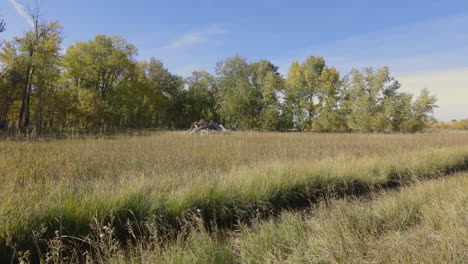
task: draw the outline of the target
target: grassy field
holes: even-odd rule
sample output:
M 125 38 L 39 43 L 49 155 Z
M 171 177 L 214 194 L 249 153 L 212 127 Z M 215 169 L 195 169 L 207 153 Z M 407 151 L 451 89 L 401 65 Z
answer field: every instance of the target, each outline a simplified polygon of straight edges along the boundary
M 135 242 L 140 237 L 149 238 L 152 234 L 181 233 L 197 219 L 218 228 L 233 228 L 237 222 L 247 222 L 259 216 L 278 215 L 284 209 L 301 208 L 323 197 L 350 195 L 360 195 L 386 187 L 432 178 L 468 169 L 468 133 L 392 134 L 337 134 L 237 132 L 231 135 L 190 136 L 180 132 L 162 132 L 149 136 L 124 136 L 109 138 L 26 142 L 0 141 L 0 240 L 0 257 L 4 260 L 28 251 L 34 256 L 35 252 L 54 247 L 51 243 L 91 238 L 100 227 L 112 222 L 112 238 L 109 243 L 118 238 L 119 244 L 129 239 Z M 100 251 L 103 259 L 116 249 L 109 248 Z M 220 246 L 222 256 L 225 248 Z
M 240 225 L 234 232 L 209 234 L 201 225 L 195 226 L 184 237 L 163 246 L 158 243 L 145 242 L 145 245 L 152 245 L 150 249 L 134 248 L 130 257 L 123 252 L 115 252 L 113 256 L 107 259 L 97 259 L 104 263 L 332 263 L 467 263 L 468 233 L 468 174 L 459 174 L 452 177 L 419 183 L 396 192 L 375 193 L 363 200 L 351 197 L 339 200 L 334 199 L 314 205 L 308 212 L 284 212 L 279 217 L 256 221 L 251 225 Z M 99 241 L 94 242 L 99 245 Z

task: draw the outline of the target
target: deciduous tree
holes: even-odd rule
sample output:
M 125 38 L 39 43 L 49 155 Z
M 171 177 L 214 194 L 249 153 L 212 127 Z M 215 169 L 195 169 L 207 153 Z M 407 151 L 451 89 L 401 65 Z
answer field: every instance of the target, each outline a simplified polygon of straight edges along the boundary
M 319 86 L 320 81 L 319 79 L 325 66 L 325 60 L 321 57 L 317 57 L 311 56 L 301 63 L 297 61 L 293 62 L 289 70 L 287 80 L 287 87 L 285 101 L 288 109 L 294 116 L 294 118 L 297 128 L 303 130 L 311 127 L 313 117 L 316 115 L 317 90 Z

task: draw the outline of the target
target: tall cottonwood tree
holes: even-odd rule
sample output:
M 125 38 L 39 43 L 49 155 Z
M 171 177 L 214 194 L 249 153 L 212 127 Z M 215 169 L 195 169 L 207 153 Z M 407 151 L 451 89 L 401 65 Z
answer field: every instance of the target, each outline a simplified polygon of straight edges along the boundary
M 153 125 L 160 127 L 171 126 L 172 128 L 175 124 L 170 124 L 174 119 L 179 109 L 173 105 L 180 101 L 178 97 L 182 89 L 183 83 L 183 78 L 174 74 L 170 73 L 161 60 L 157 60 L 156 58 L 151 58 L 147 65 L 146 72 L 147 81 L 150 87 L 157 99 L 157 105 L 155 105 L 153 117 Z
M 399 88 L 399 83 L 390 77 L 388 68 L 384 68 L 376 72 L 371 68 L 365 68 L 362 72 L 355 69 L 351 70 L 350 77 L 344 85 L 344 88 L 347 95 L 344 106 L 347 111 L 347 125 L 352 130 L 369 131 L 373 131 L 382 126 L 382 121 L 386 121 L 386 118 L 382 111 L 383 105 L 386 101 L 387 97 L 392 95 L 388 92 Z
M 54 22 L 45 24 L 40 22 L 39 8 L 35 8 L 30 14 L 31 19 L 33 22 L 33 30 L 26 32 L 22 38 L 14 38 L 14 47 L 18 50 L 21 61 L 25 65 L 23 75 L 24 73 L 24 80 L 22 84 L 21 103 L 17 123 L 18 127 L 24 128 L 29 126 L 31 113 L 31 99 L 33 91 L 34 78 L 41 63 L 50 58 L 44 57 L 44 49 L 48 49 L 49 42 L 54 42 L 59 45 L 61 44 L 60 30 L 61 28 L 59 24 Z
M 312 124 L 312 120 L 316 113 L 317 90 L 319 86 L 319 79 L 325 66 L 325 60 L 321 57 L 310 56 L 303 62 L 299 62 L 297 61 L 293 62 L 289 70 L 286 82 L 287 82 L 287 87 L 285 99 L 285 102 L 287 106 L 287 111 L 289 111 L 293 114 L 297 128 L 302 130 L 310 128 Z
M 414 123 L 410 126 L 408 126 L 412 132 L 421 130 L 430 122 L 436 122 L 435 118 L 433 117 L 434 109 L 438 107 L 436 104 L 437 100 L 436 96 L 430 94 L 429 90 L 423 89 L 418 97 L 417 97 L 412 106 Z
M 43 110 L 45 106 L 44 95 L 49 89 L 56 82 L 56 78 L 59 74 L 58 65 L 60 58 L 59 54 L 61 42 L 61 27 L 57 22 L 45 23 L 40 23 L 39 18 L 39 12 L 37 9 L 30 14 L 34 24 L 33 30 L 26 32 L 23 37 L 17 37 L 12 41 L 5 43 L 0 55 L 0 60 L 3 70 L 3 84 L 6 95 L 4 104 L 3 123 L 6 123 L 6 117 L 13 106 L 17 106 L 15 100 L 19 100 L 16 118 L 16 125 L 20 128 L 27 128 L 30 124 L 32 113 L 36 113 L 34 117 L 38 123 L 43 123 Z
M 63 60 L 65 78 L 69 79 L 69 84 L 76 92 L 78 113 L 80 113 L 86 118 L 80 122 L 86 126 L 102 125 L 107 123 L 115 125 L 118 121 L 113 111 L 117 87 L 126 85 L 135 71 L 134 70 L 137 65 L 134 57 L 137 53 L 136 48 L 121 37 L 117 36 L 112 36 L 98 35 L 92 40 L 87 42 L 79 41 L 68 48 Z
M 340 131 L 346 129 L 345 119 L 343 111 L 339 108 L 342 101 L 342 96 L 340 75 L 336 69 L 325 66 L 318 80 L 318 84 L 316 90 L 317 103 L 315 105 L 315 115 L 312 119 L 312 129 L 319 131 Z
M 426 90 L 423 90 L 420 96 L 414 100 L 412 95 L 400 92 L 400 83 L 391 76 L 388 68 L 386 67 L 375 71 L 373 68 L 366 68 L 362 71 L 352 70 L 349 78 L 345 81 L 343 89 L 346 96 L 343 102 L 342 109 L 346 112 L 347 125 L 350 130 L 361 131 L 405 131 L 410 132 L 420 130 L 424 127 L 427 122 L 433 120 L 432 115 L 437 99 Z
M 261 107 L 259 128 L 270 130 L 281 129 L 283 126 L 283 119 L 281 105 L 279 99 L 280 94 L 284 92 L 285 84 L 282 77 L 278 71 L 278 67 L 266 60 L 260 60 L 262 61 L 251 63 L 252 71 L 252 79 L 251 83 L 261 92 L 261 99 L 260 103 Z
M 113 36 L 97 35 L 94 39 L 88 42 L 77 42 L 68 49 L 64 58 L 64 66 L 67 72 L 67 76 L 72 80 L 74 85 L 84 88 L 92 89 L 98 92 L 103 100 L 109 100 L 113 89 L 119 84 L 125 81 L 126 74 L 131 72 L 136 63 L 134 57 L 137 53 L 136 48 L 121 37 L 117 36 Z
M 216 73 L 218 76 L 218 84 L 221 92 L 220 103 L 221 107 L 220 112 L 225 122 L 234 128 L 251 129 L 257 127 L 259 122 L 258 118 L 261 111 L 261 91 L 257 87 L 251 86 L 251 68 L 246 59 L 239 56 L 234 56 L 219 62 L 216 67 Z
M 219 90 L 214 76 L 206 71 L 194 71 L 190 77 L 188 77 L 186 81 L 187 85 L 187 106 L 186 110 L 188 115 L 188 120 L 198 120 L 202 119 L 213 120 L 217 122 L 220 122 L 219 109 L 219 104 L 216 103 L 219 99 Z
M 61 49 L 62 37 L 60 31 L 61 27 L 58 23 L 54 22 L 48 24 L 49 30 L 46 38 L 42 41 L 40 43 L 35 55 L 35 61 L 34 65 L 35 69 L 35 77 L 31 82 L 34 88 L 31 95 L 33 95 L 35 100 L 34 116 L 35 126 L 43 128 L 48 120 L 50 123 L 54 118 L 53 109 L 58 100 L 57 93 L 62 87 L 59 86 L 59 80 L 61 76 L 60 64 L 61 58 Z
M 260 128 L 269 129 L 278 129 L 281 125 L 281 109 L 279 101 L 279 93 L 284 90 L 284 82 L 278 71 L 277 67 L 267 60 L 263 60 L 249 64 L 245 58 L 239 56 L 235 56 L 225 59 L 217 64 L 216 72 L 218 76 L 217 80 L 220 93 L 219 101 L 220 107 L 220 113 L 224 121 L 232 127 L 246 129 L 256 129 Z
M 399 91 L 401 85 L 391 76 L 388 68 L 354 70 L 342 79 L 335 68 L 327 66 L 323 58 L 311 56 L 302 62 L 296 61 L 290 67 L 287 78 L 283 78 L 275 65 L 266 60 L 249 63 L 245 58 L 239 56 L 229 57 L 217 64 L 214 75 L 204 71 L 195 71 L 188 79 L 171 73 L 160 60 L 153 58 L 146 62 L 136 60 L 137 49 L 121 37 L 98 35 L 91 41 L 79 41 L 67 49 L 65 56 L 61 52 L 61 26 L 56 23 L 39 23 L 38 11 L 32 15 L 36 27 L 23 35 L 3 44 L 0 51 L 0 129 L 9 126 L 15 121 L 18 127 L 63 127 L 94 128 L 104 126 L 124 128 L 145 128 L 149 127 L 184 128 L 196 119 L 212 119 L 232 128 L 274 130 L 294 129 L 320 131 L 393 131 L 412 132 L 421 130 L 432 121 L 436 98 L 425 89 L 418 97 Z
M 24 65 L 19 58 L 17 49 L 12 42 L 7 42 L 1 47 L 0 58 L 1 65 L 0 84 L 0 128 L 6 128 L 10 126 L 10 122 L 14 119 L 16 122 L 17 117 L 13 116 L 17 113 L 14 113 L 15 103 L 20 97 L 20 93 L 24 80 L 23 69 Z

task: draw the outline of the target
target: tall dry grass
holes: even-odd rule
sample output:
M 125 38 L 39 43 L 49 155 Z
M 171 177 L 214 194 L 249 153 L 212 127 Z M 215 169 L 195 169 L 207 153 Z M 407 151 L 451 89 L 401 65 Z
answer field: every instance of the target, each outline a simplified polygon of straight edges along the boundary
M 255 221 L 252 225 L 240 225 L 238 229 L 228 233 L 220 232 L 209 233 L 202 225 L 195 226 L 181 238 L 166 244 L 146 242 L 146 248 L 116 251 L 114 255 L 101 263 L 439 263 L 466 263 L 468 259 L 468 213 L 467 209 L 468 195 L 468 174 L 460 174 L 453 177 L 419 183 L 413 186 L 404 188 L 398 192 L 393 191 L 380 194 L 376 193 L 369 199 L 349 198 L 345 200 L 330 200 L 317 204 L 306 213 L 296 212 L 285 212 L 276 218 Z
M 252 218 L 257 213 L 274 214 L 285 208 L 293 207 L 330 194 L 347 194 L 357 192 L 366 192 L 385 184 L 439 176 L 449 172 L 466 169 L 468 157 L 468 133 L 440 133 L 407 135 L 359 134 L 263 133 L 246 132 L 225 136 L 189 136 L 182 133 L 159 133 L 146 137 L 117 137 L 110 139 L 63 140 L 44 142 L 23 142 L 1 141 L 0 146 L 0 212 L 0 239 L 8 242 L 9 246 L 0 246 L 0 252 L 4 258 L 10 256 L 14 250 L 34 250 L 35 244 L 33 233 L 44 226 L 44 237 L 54 238 L 56 229 L 66 236 L 85 236 L 91 232 L 93 220 L 106 221 L 113 217 L 119 218 L 115 225 L 116 233 L 124 238 L 126 219 L 139 223 L 155 218 L 159 227 L 180 228 L 185 218 L 196 213 L 201 215 L 205 221 L 229 226 L 239 220 Z M 138 232 L 148 233 L 146 229 Z
M 259 222 L 250 227 L 242 226 L 239 235 L 234 235 L 230 248 L 237 253 L 236 257 L 242 263 L 466 263 L 468 259 L 466 252 L 468 248 L 468 213 L 467 209 L 468 195 L 468 173 L 451 178 L 426 182 L 395 192 L 378 195 L 372 201 L 354 200 L 349 201 L 337 200 L 321 204 L 313 209 L 313 215 L 307 217 L 297 213 L 284 213 L 278 221 Z
M 283 212 L 280 216 L 265 220 L 258 218 L 250 225 L 240 224 L 236 229 L 229 231 L 215 229 L 210 232 L 206 229 L 201 218 L 195 216 L 173 240 L 165 240 L 157 236 L 157 232 L 152 232 L 150 238 L 138 240 L 130 247 L 124 247 L 116 237 L 112 222 L 95 224 L 89 236 L 83 239 L 93 247 L 81 258 L 74 248 L 67 248 L 59 236 L 48 241 L 50 246 L 48 252 L 43 252 L 42 260 L 47 260 L 51 263 L 73 263 L 81 261 L 91 263 L 339 263 L 465 263 L 468 259 L 466 253 L 468 245 L 468 215 L 466 207 L 468 199 L 468 174 L 464 173 L 442 179 L 420 182 L 400 190 L 381 193 L 374 193 L 364 199 L 357 197 L 348 197 L 344 199 L 329 199 L 313 206 L 303 212 Z M 130 233 L 136 232 L 130 228 Z

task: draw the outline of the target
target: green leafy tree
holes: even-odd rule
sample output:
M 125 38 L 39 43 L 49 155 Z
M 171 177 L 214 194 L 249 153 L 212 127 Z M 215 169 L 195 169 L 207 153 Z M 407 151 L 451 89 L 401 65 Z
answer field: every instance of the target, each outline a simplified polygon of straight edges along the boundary
M 391 130 L 401 132 L 408 132 L 413 131 L 414 123 L 414 118 L 412 106 L 413 99 L 413 95 L 406 93 L 399 93 L 385 100 L 385 109 L 388 114 L 389 118 L 387 122 L 391 122 Z
M 245 58 L 239 56 L 235 56 L 226 59 L 218 63 L 216 71 L 218 77 L 217 81 L 219 90 L 219 95 L 220 114 L 222 118 L 231 128 L 250 129 L 266 129 L 268 130 L 280 128 L 282 119 L 281 105 L 279 101 L 279 94 L 284 91 L 284 82 L 278 71 L 278 67 L 266 60 L 262 60 L 258 62 L 248 63 Z
M 21 97 L 21 91 L 24 84 L 24 75 L 23 75 L 25 68 L 18 54 L 16 46 L 11 42 L 6 42 L 0 53 L 1 70 L 0 79 L 0 128 L 6 128 L 11 126 L 11 122 L 18 119 L 19 105 L 19 101 Z
M 246 59 L 239 56 L 235 56 L 226 59 L 218 63 L 216 68 L 216 72 L 218 76 L 218 82 L 221 94 L 220 103 L 221 107 L 220 112 L 223 118 L 230 127 L 244 129 L 252 129 L 258 127 L 261 119 L 259 117 L 262 109 L 261 102 L 261 91 L 259 88 L 251 84 L 252 73 L 250 65 L 247 63 Z
M 86 125 L 119 124 L 119 118 L 117 105 L 118 91 L 121 91 L 120 86 L 130 87 L 128 83 L 136 67 L 136 62 L 134 58 L 137 52 L 136 48 L 121 37 L 117 36 L 113 36 L 97 35 L 94 40 L 87 42 L 76 42 L 74 46 L 69 47 L 64 57 L 63 62 L 65 70 L 65 77 L 70 81 L 70 86 L 74 87 L 77 92 L 78 106 L 78 112 L 82 112 L 83 121 Z M 79 91 L 84 88 L 87 91 Z M 97 114 L 99 116 L 88 116 Z
M 136 128 L 140 128 L 151 127 L 153 121 L 154 113 L 158 108 L 160 99 L 159 96 L 154 94 L 154 91 L 149 84 L 145 75 L 145 64 L 140 63 L 129 76 L 130 76 L 129 80 L 116 87 L 116 89 L 114 97 L 113 110 L 116 114 L 115 115 L 119 119 L 114 121 L 119 127 Z
M 414 119 L 414 123 L 412 127 L 412 131 L 417 131 L 421 130 L 426 127 L 427 123 L 436 121 L 433 115 L 434 113 L 434 109 L 438 107 L 436 104 L 437 100 L 437 96 L 431 95 L 427 89 L 423 89 L 420 94 L 415 100 L 412 107 Z
M 346 114 L 348 127 L 352 130 L 363 131 L 397 131 L 412 132 L 421 130 L 425 127 L 426 123 L 433 120 L 433 110 L 436 106 L 437 97 L 431 96 L 427 90 L 423 90 L 420 96 L 413 102 L 413 96 L 409 94 L 398 92 L 401 86 L 399 82 L 390 76 L 389 69 L 386 67 L 376 71 L 371 68 L 367 68 L 362 71 L 352 70 L 351 77 L 346 80 L 344 89 L 345 95 L 345 99 L 343 103 L 343 110 Z
M 194 71 L 190 77 L 186 81 L 188 90 L 186 91 L 187 95 L 187 108 L 186 108 L 188 119 L 194 121 L 202 119 L 213 120 L 219 123 L 219 106 L 216 101 L 219 97 L 219 92 L 216 81 L 214 76 L 205 71 Z
M 238 56 L 230 57 L 217 63 L 214 76 L 204 71 L 195 71 L 188 79 L 171 73 L 159 59 L 151 58 L 148 62 L 135 60 L 137 49 L 121 37 L 98 35 L 89 42 L 78 41 L 68 48 L 64 56 L 61 52 L 61 26 L 54 22 L 46 24 L 39 23 L 38 9 L 30 13 L 34 23 L 33 29 L 23 35 L 3 44 L 0 50 L 0 128 L 10 127 L 15 123 L 20 128 L 70 127 L 89 128 L 104 126 L 127 128 L 161 127 L 166 128 L 186 128 L 193 120 L 210 119 L 236 129 L 285 130 L 292 129 L 323 131 L 390 131 L 412 132 L 421 130 L 434 120 L 433 111 L 436 107 L 436 97 L 424 89 L 416 99 L 410 94 L 399 92 L 400 84 L 391 76 L 387 67 L 376 70 L 367 67 L 361 71 L 354 70 L 342 79 L 335 68 L 326 66 L 323 58 L 312 56 L 301 62 L 293 62 L 285 80 L 275 65 L 266 60 L 249 63 L 245 58 Z M 0 33 L 4 28 L 4 23 L 0 20 Z
M 26 128 L 30 125 L 30 121 L 33 117 L 35 120 L 34 125 L 43 127 L 45 123 L 45 112 L 47 107 L 54 103 L 48 100 L 48 94 L 54 94 L 54 86 L 60 73 L 59 67 L 60 55 L 60 50 L 62 39 L 60 30 L 61 26 L 55 22 L 44 24 L 39 23 L 38 12 L 32 14 L 34 25 L 33 30 L 25 32 L 24 37 L 15 37 L 13 41 L 4 44 L 0 57 L 3 70 L 3 87 L 10 87 L 5 90 L 5 108 L 2 119 L 5 124 L 7 117 L 11 121 L 12 116 L 15 116 L 17 127 Z M 14 108 L 14 113 L 8 113 Z
M 151 99 L 153 114 L 153 118 L 152 125 L 162 127 L 174 127 L 175 123 L 174 121 L 177 117 L 178 109 L 171 105 L 178 100 L 177 97 L 182 93 L 184 82 L 182 77 L 170 73 L 168 69 L 164 66 L 163 62 L 152 57 L 149 62 L 145 64 L 145 78 L 151 92 Z
M 293 62 L 289 70 L 287 80 L 287 87 L 285 99 L 285 103 L 287 107 L 286 111 L 291 112 L 294 117 L 296 127 L 302 130 L 310 128 L 312 124 L 312 120 L 316 114 L 317 91 L 320 84 L 320 77 L 325 66 L 325 60 L 321 57 L 317 57 L 311 56 L 301 63 L 297 61 Z
M 342 88 L 339 74 L 335 68 L 331 68 L 325 67 L 322 72 L 319 78 L 319 84 L 316 89 L 317 103 L 315 106 L 316 111 L 315 116 L 312 120 L 312 129 L 320 131 L 337 131 L 344 130 L 346 126 L 343 112 L 340 108 L 341 96 L 341 88 Z
M 21 63 L 25 64 L 24 71 L 24 80 L 22 84 L 21 101 L 17 124 L 18 127 L 28 127 L 30 122 L 31 110 L 31 104 L 35 82 L 37 83 L 41 80 L 35 80 L 38 74 L 43 74 L 47 67 L 55 63 L 58 53 L 61 42 L 61 35 L 60 31 L 61 27 L 58 23 L 54 22 L 46 24 L 41 24 L 39 21 L 39 11 L 37 9 L 30 14 L 34 25 L 32 31 L 27 31 L 22 38 L 14 38 L 14 44 L 19 52 L 18 54 L 21 58 Z
M 401 86 L 398 81 L 391 77 L 388 68 L 386 67 L 376 71 L 371 68 L 366 68 L 361 72 L 354 69 L 351 72 L 351 76 L 345 84 L 345 92 L 347 93 L 344 108 L 348 112 L 347 121 L 347 125 L 351 130 L 366 131 L 383 131 L 388 129 L 392 129 L 389 115 L 392 111 L 386 111 L 388 105 L 393 102 L 393 98 L 397 95 L 397 91 Z
M 266 60 L 262 60 L 251 64 L 252 72 L 252 85 L 261 92 L 261 101 L 259 102 L 261 106 L 260 119 L 260 128 L 267 130 L 276 130 L 281 128 L 283 124 L 283 119 L 279 97 L 282 92 L 284 92 L 285 86 L 284 80 L 278 71 L 278 67 Z
M 60 30 L 61 26 L 58 24 L 54 23 L 48 25 L 55 30 L 50 30 L 47 37 L 41 42 L 37 51 L 36 50 L 35 71 L 35 77 L 32 81 L 33 89 L 32 94 L 34 99 L 34 113 L 35 127 L 44 128 L 46 124 L 52 122 L 54 118 L 53 110 L 57 108 L 58 92 L 63 87 L 59 85 L 59 80 L 61 76 L 60 64 L 61 62 L 61 48 L 62 38 Z

